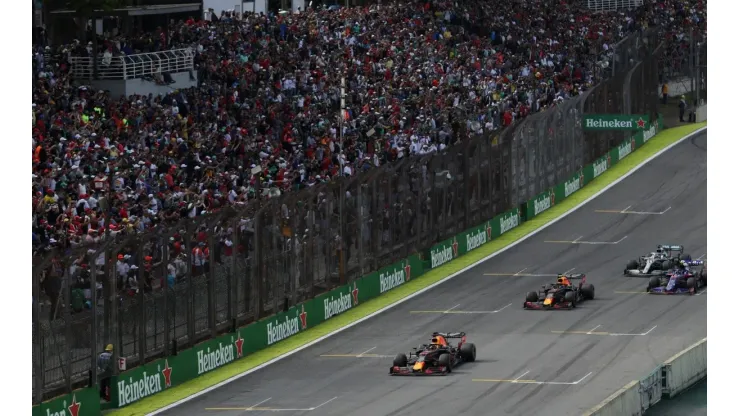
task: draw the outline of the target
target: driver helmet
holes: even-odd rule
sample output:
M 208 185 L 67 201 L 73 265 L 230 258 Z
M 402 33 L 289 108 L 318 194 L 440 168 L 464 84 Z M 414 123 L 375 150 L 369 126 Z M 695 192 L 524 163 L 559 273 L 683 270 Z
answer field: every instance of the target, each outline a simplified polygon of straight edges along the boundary
M 663 253 L 663 249 L 662 246 L 658 246 L 657 250 L 656 251 L 657 254 L 661 254 Z
M 679 269 L 683 270 L 687 270 L 688 268 L 688 264 L 685 260 L 681 260 L 679 263 Z
M 559 275 L 557 279 L 557 284 L 562 285 L 569 285 L 570 282 L 568 280 L 564 275 Z

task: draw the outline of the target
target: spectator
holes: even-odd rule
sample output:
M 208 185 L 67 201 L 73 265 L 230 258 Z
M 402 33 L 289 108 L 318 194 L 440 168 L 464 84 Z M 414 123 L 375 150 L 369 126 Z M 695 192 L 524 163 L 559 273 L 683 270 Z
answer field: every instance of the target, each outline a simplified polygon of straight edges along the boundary
M 92 56 L 92 43 L 34 48 L 32 151 L 33 236 L 35 248 L 56 247 L 69 248 L 136 233 L 264 198 L 313 186 L 340 176 L 353 176 L 404 157 L 435 153 L 477 134 L 500 130 L 533 113 L 542 112 L 588 90 L 609 73 L 614 44 L 630 33 L 652 27 L 662 30 L 669 44 L 666 60 L 681 60 L 689 33 L 706 33 L 706 4 L 677 0 L 653 3 L 629 12 L 592 13 L 582 8 L 582 1 L 537 2 L 529 0 L 501 2 L 443 0 L 434 2 L 392 2 L 367 7 L 313 10 L 287 15 L 222 14 L 219 19 L 189 20 L 170 25 L 166 34 L 161 30 L 133 37 L 117 37 L 99 42 L 103 68 L 117 65 L 117 56 L 177 48 L 192 48 L 200 86 L 157 97 L 141 95 L 118 97 L 74 83 L 70 73 L 69 56 Z M 204 274 L 210 268 L 206 229 L 199 236 L 182 232 L 166 247 L 147 247 L 149 260 L 126 258 L 118 271 L 119 284 L 132 292 L 153 289 L 150 271 L 168 248 L 175 281 L 185 275 L 188 255 L 192 257 L 192 275 Z M 217 235 L 214 259 L 232 255 L 232 241 Z M 240 228 L 240 245 L 250 240 L 249 224 Z M 345 109 L 340 109 L 342 80 L 346 86 Z M 144 281 L 139 281 L 138 267 L 143 267 Z

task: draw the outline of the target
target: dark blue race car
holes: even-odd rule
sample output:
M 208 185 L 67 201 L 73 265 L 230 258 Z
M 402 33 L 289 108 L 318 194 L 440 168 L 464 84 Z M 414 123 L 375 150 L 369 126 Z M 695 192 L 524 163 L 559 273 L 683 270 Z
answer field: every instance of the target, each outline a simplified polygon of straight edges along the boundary
M 651 294 L 662 294 L 666 295 L 679 294 L 684 294 L 693 295 L 702 287 L 707 286 L 707 273 L 705 261 L 691 260 L 681 262 L 680 267 L 669 272 L 664 276 L 653 276 L 648 283 L 647 292 Z

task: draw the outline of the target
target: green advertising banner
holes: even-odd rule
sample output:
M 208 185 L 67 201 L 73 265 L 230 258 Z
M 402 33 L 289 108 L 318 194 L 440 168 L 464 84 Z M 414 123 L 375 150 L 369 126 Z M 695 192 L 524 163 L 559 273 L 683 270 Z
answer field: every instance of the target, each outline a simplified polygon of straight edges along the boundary
M 472 228 L 457 235 L 456 239 L 460 242 L 460 246 L 458 250 L 460 255 L 467 253 L 478 248 L 488 242 L 492 239 L 492 228 L 489 220 L 476 227 Z
M 519 207 L 505 212 L 493 218 L 490 222 L 492 229 L 492 239 L 496 238 L 517 227 L 521 224 L 521 213 Z
M 584 169 L 586 178 L 587 178 L 587 183 L 601 175 L 611 167 L 611 162 L 612 158 L 610 152 L 598 159 L 591 165 Z
M 423 262 L 417 254 L 394 264 L 378 270 L 379 292 L 381 294 L 393 289 L 409 281 L 413 278 L 420 276 L 424 272 L 423 267 Z
M 581 169 L 564 182 L 559 184 L 553 188 L 555 196 L 555 203 L 559 203 L 563 201 L 563 200 L 582 188 L 585 184 L 585 178 L 582 170 Z
M 644 130 L 648 125 L 650 119 L 648 115 L 636 115 L 614 114 L 587 114 L 583 116 L 583 130 L 594 131 L 621 130 L 626 130 L 630 131 L 637 130 Z
M 99 416 L 101 411 L 100 408 L 100 399 L 99 392 L 94 388 L 85 388 L 43 403 L 39 405 L 33 406 L 32 415 L 35 416 Z
M 139 366 L 134 369 L 113 377 L 111 383 L 111 400 L 114 407 L 123 407 L 147 397 L 165 390 L 173 386 L 173 376 L 176 381 L 183 382 L 190 378 L 185 378 L 181 366 L 176 364 L 183 355 L 191 355 L 187 351 L 183 351 L 183 353 L 177 356 L 157 360 L 151 363 Z
M 431 247 L 428 257 L 429 259 L 429 268 L 434 269 L 447 263 L 458 257 L 459 244 L 457 240 L 457 235 L 451 239 L 446 240 Z
M 529 220 L 551 208 L 556 203 L 555 192 L 552 188 L 527 201 L 527 219 Z

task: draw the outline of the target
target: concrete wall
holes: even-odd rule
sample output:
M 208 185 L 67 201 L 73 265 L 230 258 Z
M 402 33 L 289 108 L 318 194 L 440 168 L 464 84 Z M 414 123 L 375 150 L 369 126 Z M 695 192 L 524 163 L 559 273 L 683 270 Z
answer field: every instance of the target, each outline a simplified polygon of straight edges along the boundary
M 633 381 L 628 384 L 613 394 L 596 406 L 587 411 L 583 416 L 640 416 L 642 412 L 641 400 L 639 388 L 640 384 L 638 381 Z
M 672 357 L 664 363 L 666 381 L 663 393 L 671 397 L 676 395 L 707 376 L 707 344 L 705 338 Z

